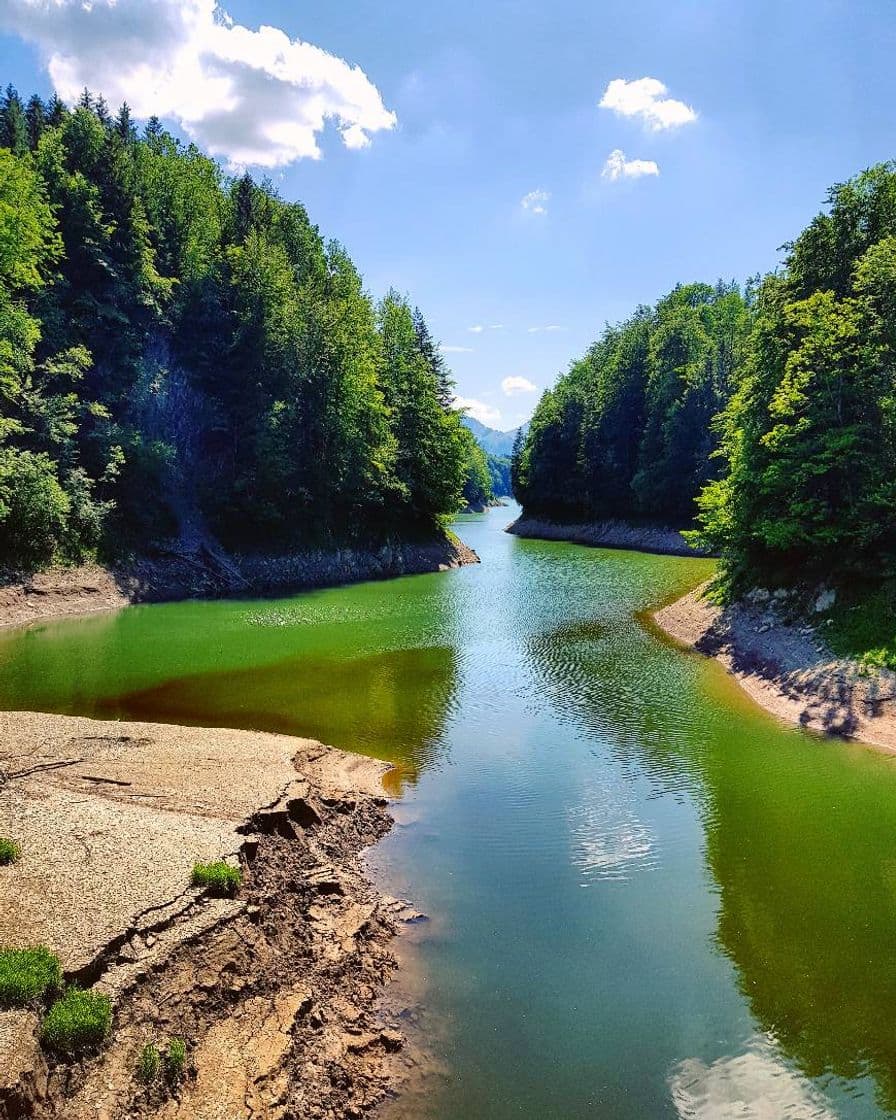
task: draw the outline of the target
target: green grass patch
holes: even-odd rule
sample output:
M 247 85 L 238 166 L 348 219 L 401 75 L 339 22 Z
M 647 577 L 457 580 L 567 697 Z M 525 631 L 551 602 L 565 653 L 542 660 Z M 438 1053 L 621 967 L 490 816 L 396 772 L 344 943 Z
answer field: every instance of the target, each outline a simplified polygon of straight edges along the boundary
M 165 1055 L 165 1069 L 166 1077 L 170 1083 L 175 1084 L 183 1078 L 186 1070 L 186 1044 L 182 1039 L 174 1038 L 169 1041 Z
M 196 863 L 193 868 L 192 875 L 192 885 L 204 887 L 217 896 L 228 896 L 233 895 L 240 885 L 242 880 L 242 876 L 240 870 L 229 865 L 222 860 L 209 863 Z
M 824 624 L 820 631 L 835 654 L 856 659 L 868 668 L 886 668 L 896 670 L 896 584 L 889 583 L 871 588 L 860 586 L 839 592 L 837 602 L 824 616 Z
M 0 1007 L 25 1006 L 33 1001 L 61 988 L 62 974 L 58 958 L 43 946 L 16 950 L 0 950 Z
M 8 838 L 0 837 L 0 866 L 12 864 L 20 858 L 21 854 L 21 849 L 18 843 Z
M 157 1078 L 161 1070 L 162 1060 L 159 1049 L 152 1043 L 148 1043 L 142 1048 L 137 1065 L 137 1078 L 145 1084 L 152 1084 Z
M 41 1027 L 41 1041 L 47 1049 L 62 1055 L 71 1055 L 99 1046 L 110 1033 L 112 1016 L 110 1000 L 105 995 L 72 987 L 52 1005 Z

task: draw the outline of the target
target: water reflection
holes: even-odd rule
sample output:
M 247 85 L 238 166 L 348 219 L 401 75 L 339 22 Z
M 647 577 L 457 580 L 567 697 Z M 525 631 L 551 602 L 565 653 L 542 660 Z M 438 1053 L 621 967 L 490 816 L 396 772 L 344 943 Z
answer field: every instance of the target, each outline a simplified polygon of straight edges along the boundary
M 407 783 L 415 784 L 422 770 L 433 764 L 444 745 L 443 729 L 457 692 L 457 668 L 455 651 L 447 646 L 418 649 L 396 650 L 350 658 L 300 656 L 263 666 L 181 676 L 160 685 L 104 698 L 97 703 L 97 713 L 108 718 L 144 719 L 184 724 L 247 728 L 309 737 L 336 744 L 350 743 L 358 751 L 394 762 L 395 768 L 388 777 L 390 791 L 399 795 Z
M 669 1078 L 670 1095 L 681 1120 L 834 1120 L 835 1114 L 827 1106 L 822 1095 L 806 1080 L 787 1068 L 776 1055 L 773 1041 L 759 1036 L 744 1053 L 707 1064 L 697 1058 L 687 1059 L 677 1065 Z
M 528 661 L 554 702 L 586 738 L 599 734 L 606 751 L 595 752 L 595 780 L 584 785 L 581 805 L 572 812 L 574 859 L 586 871 L 613 875 L 642 872 L 673 859 L 671 830 L 656 838 L 638 819 L 631 788 L 648 775 L 656 798 L 673 794 L 696 803 L 703 823 L 706 863 L 719 899 L 715 943 L 736 968 L 739 987 L 765 1042 L 709 1062 L 694 1057 L 679 1065 L 670 1084 L 682 1117 L 833 1116 L 807 1078 L 854 1082 L 873 1076 L 881 1108 L 896 1112 L 896 1043 L 891 1014 L 896 1005 L 896 973 L 891 964 L 896 918 L 896 769 L 892 760 L 865 749 L 788 730 L 747 703 L 714 664 L 665 647 L 646 631 L 616 628 L 611 612 L 590 623 L 565 624 L 532 635 L 526 643 Z

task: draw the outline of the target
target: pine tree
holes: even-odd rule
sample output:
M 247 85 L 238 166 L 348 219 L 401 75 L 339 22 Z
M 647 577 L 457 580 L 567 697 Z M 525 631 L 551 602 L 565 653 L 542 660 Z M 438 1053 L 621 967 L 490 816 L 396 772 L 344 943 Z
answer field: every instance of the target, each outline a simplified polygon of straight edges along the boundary
M 450 410 L 453 405 L 455 384 L 448 369 L 438 344 L 434 341 L 420 309 L 416 307 L 413 314 L 413 322 L 419 351 L 436 381 L 438 388 L 438 395 L 443 408 Z
M 29 147 L 32 151 L 36 149 L 41 136 L 47 124 L 46 111 L 41 99 L 38 95 L 34 95 L 29 99 L 26 111 L 26 123 Z
M 115 121 L 114 129 L 116 133 L 121 139 L 127 143 L 132 143 L 136 138 L 136 130 L 133 124 L 131 114 L 130 108 L 125 101 L 121 107 Z
M 0 146 L 8 148 L 17 155 L 23 154 L 28 148 L 28 130 L 25 113 L 19 96 L 15 88 L 10 84 L 6 89 L 5 93 L 0 103 Z

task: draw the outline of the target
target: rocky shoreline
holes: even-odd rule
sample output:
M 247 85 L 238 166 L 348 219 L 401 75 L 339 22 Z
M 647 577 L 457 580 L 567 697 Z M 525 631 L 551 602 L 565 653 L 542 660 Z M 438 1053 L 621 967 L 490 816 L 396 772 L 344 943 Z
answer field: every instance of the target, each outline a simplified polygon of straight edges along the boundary
M 410 910 L 373 889 L 359 856 L 392 825 L 381 781 L 386 765 L 311 741 L 253 732 L 114 722 L 24 712 L 0 714 L 0 835 L 14 837 L 23 851 L 18 862 L 0 868 L 0 945 L 17 948 L 42 943 L 59 955 L 66 978 L 108 995 L 113 1003 L 113 1033 L 99 1052 L 70 1063 L 48 1058 L 37 1040 L 38 1007 L 0 1011 L 0 1116 L 105 1120 L 146 1115 L 195 1120 L 299 1116 L 316 1120 L 367 1117 L 410 1065 L 402 1037 L 382 1013 L 382 993 L 396 966 L 388 944 Z M 187 1075 L 172 1093 L 143 1085 L 135 1074 L 142 1047 L 176 1037 L 187 1041 Z M 193 861 L 225 858 L 242 869 L 243 881 L 234 897 L 215 898 L 189 883 Z
M 505 529 L 508 533 L 527 538 L 554 541 L 563 541 L 595 547 L 622 549 L 681 556 L 707 556 L 706 552 L 692 548 L 678 530 L 668 527 L 634 524 L 620 520 L 606 520 L 598 522 L 577 524 L 564 524 L 523 515 Z
M 815 605 L 797 604 L 792 594 L 758 589 L 742 600 L 723 609 L 707 601 L 705 585 L 655 612 L 652 618 L 661 631 L 680 643 L 719 661 L 754 701 L 779 718 L 833 736 L 861 741 L 889 751 L 896 751 L 896 674 L 886 669 L 869 669 L 850 659 L 836 657 L 826 645 L 818 616 L 823 610 L 824 594 Z
M 8 574 L 0 580 L 0 627 L 21 625 L 38 619 L 114 609 L 136 603 L 185 599 L 282 594 L 341 584 L 447 570 L 480 561 L 474 552 L 452 534 L 426 542 L 385 544 L 373 549 L 350 548 L 297 552 L 283 556 L 227 554 L 205 543 L 188 550 L 173 548 L 119 567 L 90 566 L 56 567 L 25 577 Z

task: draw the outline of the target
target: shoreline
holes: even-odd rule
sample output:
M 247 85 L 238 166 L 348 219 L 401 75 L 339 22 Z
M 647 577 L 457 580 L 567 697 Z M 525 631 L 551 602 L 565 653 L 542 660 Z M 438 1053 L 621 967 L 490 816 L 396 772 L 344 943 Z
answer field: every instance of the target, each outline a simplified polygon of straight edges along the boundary
M 368 1116 L 402 1078 L 398 1065 L 406 1042 L 382 1007 L 383 993 L 398 964 L 388 945 L 412 910 L 377 890 L 363 864 L 363 853 L 392 827 L 382 780 L 389 765 L 309 740 L 256 732 L 105 721 L 28 712 L 1 712 L 0 725 L 0 835 L 14 837 L 23 848 L 20 861 L 0 869 L 0 946 L 44 944 L 59 955 L 67 981 L 95 987 L 113 1000 L 113 1031 L 100 1052 L 72 1064 L 54 1062 L 39 1048 L 35 1010 L 0 1010 L 0 1119 L 30 1115 L 78 1120 L 140 1116 L 210 1120 L 219 1116 L 341 1118 Z M 143 1087 L 134 1076 L 140 1050 L 148 1040 L 161 1045 L 172 1036 L 187 1040 L 190 1074 L 171 1096 Z M 212 898 L 189 882 L 193 862 L 224 858 L 243 869 L 243 883 L 233 898 Z
M 695 557 L 707 557 L 709 553 L 690 547 L 680 531 L 669 527 L 645 525 L 641 526 L 617 519 L 611 519 L 588 523 L 560 523 L 523 515 L 506 528 L 506 532 L 523 538 L 574 543 L 591 547 L 639 551 L 656 554 Z
M 724 609 L 705 601 L 706 583 L 683 597 L 650 613 L 649 618 L 662 634 L 677 643 L 718 661 L 741 687 L 764 710 L 785 721 L 842 740 L 860 742 L 888 752 L 896 752 L 896 673 L 886 670 L 865 671 L 856 661 L 837 657 L 828 649 L 818 628 L 808 618 L 792 615 L 786 594 L 772 594 L 761 589 Z
M 203 545 L 191 551 L 175 551 L 116 567 L 93 564 L 69 567 L 55 566 L 26 577 L 8 576 L 0 582 L 0 629 L 28 624 L 34 621 L 119 609 L 130 605 L 196 599 L 275 596 L 365 581 L 444 571 L 479 562 L 478 555 L 457 537 L 448 535 L 421 543 L 385 544 L 375 549 L 350 548 L 301 552 L 278 556 L 225 554 Z

